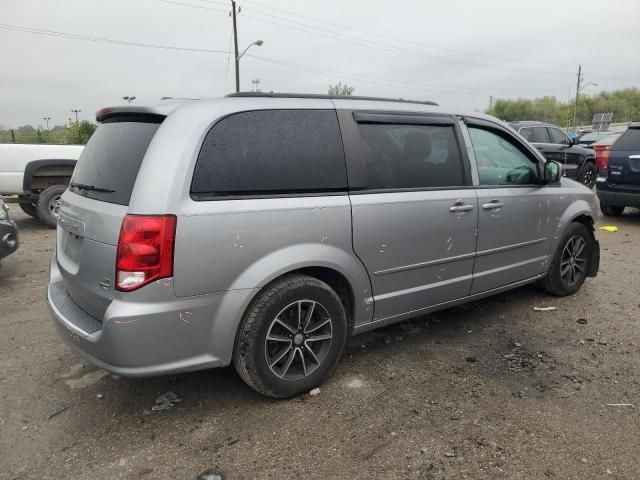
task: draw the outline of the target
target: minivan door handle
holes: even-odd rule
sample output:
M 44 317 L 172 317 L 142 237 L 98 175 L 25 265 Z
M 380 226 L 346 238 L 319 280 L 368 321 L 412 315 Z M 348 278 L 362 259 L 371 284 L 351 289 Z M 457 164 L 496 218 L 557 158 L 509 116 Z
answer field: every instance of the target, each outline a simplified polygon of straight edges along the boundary
M 464 204 L 463 200 L 458 200 L 454 205 L 449 208 L 450 212 L 456 213 L 457 212 L 465 212 L 473 210 L 474 206 L 475 205 L 469 204 Z
M 504 205 L 504 203 L 496 199 L 495 199 L 490 202 L 482 205 L 483 209 L 487 210 L 498 209 L 502 208 Z

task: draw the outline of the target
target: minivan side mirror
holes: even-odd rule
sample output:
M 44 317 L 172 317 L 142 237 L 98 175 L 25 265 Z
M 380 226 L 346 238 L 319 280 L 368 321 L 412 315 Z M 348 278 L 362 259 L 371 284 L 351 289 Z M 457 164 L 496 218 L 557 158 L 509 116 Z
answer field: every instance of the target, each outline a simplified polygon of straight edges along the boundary
M 558 162 L 552 160 L 548 160 L 544 166 L 544 184 L 549 184 L 558 183 L 563 173 L 563 169 L 562 165 Z

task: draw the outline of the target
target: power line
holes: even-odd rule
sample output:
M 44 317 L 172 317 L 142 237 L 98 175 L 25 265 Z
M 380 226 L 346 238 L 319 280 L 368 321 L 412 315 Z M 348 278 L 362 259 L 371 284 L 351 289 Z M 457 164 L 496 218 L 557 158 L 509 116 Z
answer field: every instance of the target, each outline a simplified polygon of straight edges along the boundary
M 139 42 L 135 42 L 99 37 L 48 30 L 31 27 L 27 27 L 15 25 L 0 24 L 0 29 L 5 30 L 49 36 L 78 40 L 97 42 L 108 44 L 129 46 L 158 49 L 167 50 L 192 52 L 201 53 L 228 53 L 227 51 L 198 48 L 181 47 L 168 45 L 163 45 Z
M 487 88 L 456 86 L 457 85 L 428 84 L 403 80 L 365 75 L 351 74 L 323 68 L 291 62 L 273 59 L 256 55 L 246 54 L 246 56 L 273 63 L 318 73 L 329 74 L 338 77 L 342 76 L 346 77 L 348 76 L 359 81 L 365 81 L 372 79 L 377 81 L 395 85 L 401 84 L 406 85 L 420 87 L 421 90 L 438 92 L 443 93 L 460 93 L 463 89 L 472 92 L 525 92 L 521 89 L 508 89 L 496 87 Z M 526 92 L 544 92 L 564 90 L 567 87 L 563 86 L 562 87 L 541 89 L 527 89 Z M 450 89 L 453 91 L 443 91 L 438 89 Z
M 575 64 L 564 62 L 552 62 L 544 61 L 524 60 L 516 58 L 491 55 L 475 52 L 458 50 L 404 39 L 385 35 L 378 33 L 356 28 L 346 25 L 319 19 L 315 17 L 300 14 L 284 9 L 275 7 L 251 0 L 244 0 L 245 2 L 264 9 L 268 9 L 278 11 L 293 16 L 310 20 L 316 22 L 325 24 L 379 38 L 383 38 L 394 41 L 426 48 L 429 48 L 462 55 L 468 55 L 476 57 L 482 57 L 514 62 L 519 63 L 526 63 L 547 65 L 572 66 Z M 640 74 L 640 71 L 617 69 L 599 65 L 588 65 L 593 68 L 599 68 L 627 73 Z M 206 3 L 217 3 L 210 0 L 197 0 Z
M 248 54 L 246 56 L 274 64 L 331 77 L 342 79 L 348 79 L 362 83 L 369 83 L 374 85 L 393 86 L 397 87 L 403 83 L 402 87 L 412 90 L 449 95 L 477 95 L 476 91 L 464 91 L 465 87 L 447 87 L 443 85 L 437 87 L 444 88 L 455 88 L 458 90 L 447 91 L 430 88 L 426 85 L 413 82 L 401 81 L 383 78 L 360 75 L 356 75 L 322 68 L 274 59 Z M 499 87 L 487 90 L 496 91 L 500 91 Z M 545 89 L 546 93 L 554 89 Z
M 354 36 L 301 22 L 270 14 L 257 11 L 252 12 L 258 17 L 243 12 L 243 17 L 305 33 L 344 42 L 375 49 L 377 51 L 385 51 L 393 53 L 399 53 L 415 57 L 424 58 L 434 58 L 456 64 L 473 67 L 473 68 L 496 69 L 525 73 L 536 74 L 541 74 L 561 76 L 574 75 L 570 72 L 565 72 L 532 70 L 474 63 L 466 60 L 431 54 L 408 49 L 376 41 L 359 38 Z M 168 0 L 157 0 L 164 3 L 168 3 L 193 8 L 220 11 L 217 9 Z M 306 29 L 262 18 L 260 16 L 273 18 L 296 25 L 306 27 Z M 310 28 L 318 31 L 307 30 Z

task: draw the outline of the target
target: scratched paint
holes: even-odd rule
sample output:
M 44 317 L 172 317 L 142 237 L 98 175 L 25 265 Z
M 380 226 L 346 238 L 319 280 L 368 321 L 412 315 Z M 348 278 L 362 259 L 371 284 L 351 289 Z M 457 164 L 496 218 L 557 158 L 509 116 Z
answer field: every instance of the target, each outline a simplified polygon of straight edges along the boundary
M 192 312 L 184 311 L 185 312 L 180 312 L 179 315 L 180 319 L 185 323 L 190 323 L 190 320 L 187 318 L 193 316 Z

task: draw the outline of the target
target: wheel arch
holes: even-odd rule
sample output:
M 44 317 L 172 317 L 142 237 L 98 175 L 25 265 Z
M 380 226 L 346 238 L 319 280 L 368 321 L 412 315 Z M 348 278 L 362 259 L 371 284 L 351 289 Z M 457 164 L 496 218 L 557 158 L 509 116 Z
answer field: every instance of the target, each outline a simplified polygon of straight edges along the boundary
M 66 179 L 70 178 L 78 160 L 66 159 L 41 159 L 31 161 L 26 165 L 23 178 L 23 190 L 26 194 L 35 190 L 43 190 L 54 184 L 44 186 L 39 185 L 34 189 L 34 183 L 38 177 L 42 177 L 39 174 L 45 173 L 47 168 L 55 171 L 49 173 L 51 177 L 58 177 Z M 60 185 L 68 185 L 68 179 L 60 183 L 56 183 Z M 59 175 L 60 171 L 65 174 Z

